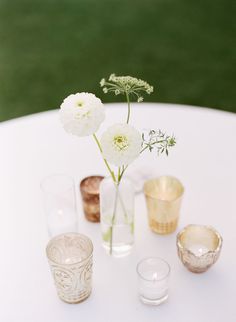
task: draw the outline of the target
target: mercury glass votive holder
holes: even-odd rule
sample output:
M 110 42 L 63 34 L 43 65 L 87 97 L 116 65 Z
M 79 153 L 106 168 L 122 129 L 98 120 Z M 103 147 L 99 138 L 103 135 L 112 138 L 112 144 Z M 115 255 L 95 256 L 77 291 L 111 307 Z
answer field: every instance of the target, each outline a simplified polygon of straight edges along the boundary
M 171 176 L 161 176 L 161 177 L 149 180 L 145 182 L 144 187 L 144 192 L 146 201 L 149 223 L 151 230 L 159 234 L 167 234 L 171 233 L 175 231 L 177 227 L 180 213 L 182 198 L 184 192 L 184 188 L 180 181 L 176 178 Z
M 199 225 L 194 225 L 192 224 L 185 227 L 177 236 L 177 245 L 178 255 L 180 259 L 186 268 L 190 271 L 196 273 L 201 273 L 207 270 L 216 262 L 219 257 L 221 251 L 222 245 L 223 240 L 219 233 L 213 228 L 209 226 Z
M 80 183 L 80 190 L 83 203 L 83 207 L 85 216 L 88 221 L 95 222 L 100 222 L 100 202 L 99 189 L 101 181 L 105 178 L 102 176 L 91 176 L 84 178 Z
M 47 256 L 59 298 L 65 302 L 70 303 L 78 303 L 86 299 L 91 293 L 93 252 L 93 245 L 90 239 L 84 235 L 76 233 L 67 233 L 56 236 L 50 240 L 47 246 L 46 251 Z
M 154 257 L 149 257 L 151 258 L 146 258 L 140 261 L 137 266 L 138 282 L 138 290 L 140 299 L 144 304 L 153 305 L 159 305 L 167 300 L 168 296 L 168 284 L 170 272 L 170 267 L 168 263 L 162 259 Z

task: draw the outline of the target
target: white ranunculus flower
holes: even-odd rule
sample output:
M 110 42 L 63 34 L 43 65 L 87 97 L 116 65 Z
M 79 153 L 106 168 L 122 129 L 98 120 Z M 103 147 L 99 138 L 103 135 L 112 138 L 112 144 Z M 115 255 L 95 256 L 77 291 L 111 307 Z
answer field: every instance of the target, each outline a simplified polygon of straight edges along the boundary
M 107 129 L 103 134 L 101 138 L 101 145 L 103 153 L 104 158 L 111 163 L 117 166 L 127 165 L 131 163 L 135 159 L 139 156 L 141 149 L 142 139 L 141 135 L 138 130 L 131 126 L 127 124 L 115 124 Z
M 60 119 L 62 123 L 65 130 L 70 133 L 79 136 L 87 136 L 92 134 L 96 132 L 103 121 L 105 117 L 105 109 L 103 104 L 100 99 L 93 94 L 83 92 L 81 93 L 72 94 L 65 98 L 60 108 Z

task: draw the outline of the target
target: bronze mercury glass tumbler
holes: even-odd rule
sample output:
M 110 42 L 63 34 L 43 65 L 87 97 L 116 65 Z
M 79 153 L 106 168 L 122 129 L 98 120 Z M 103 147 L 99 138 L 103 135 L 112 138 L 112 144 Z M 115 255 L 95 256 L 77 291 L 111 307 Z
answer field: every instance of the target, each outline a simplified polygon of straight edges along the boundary
M 150 229 L 159 234 L 168 234 L 173 232 L 176 230 L 178 223 L 181 205 L 184 188 L 179 180 L 171 176 L 161 176 L 161 177 L 149 180 L 145 182 L 144 187 L 144 191 L 146 202 L 148 214 L 149 223 Z
M 100 222 L 100 202 L 99 189 L 101 181 L 105 178 L 102 176 L 90 176 L 85 178 L 80 182 L 80 189 L 83 205 L 84 213 L 87 220 L 93 222 Z
M 70 303 L 78 303 L 86 299 L 91 294 L 93 251 L 93 245 L 90 239 L 84 235 L 76 233 L 66 233 L 56 236 L 50 240 L 47 246 L 46 251 L 47 256 L 59 298 L 65 302 Z

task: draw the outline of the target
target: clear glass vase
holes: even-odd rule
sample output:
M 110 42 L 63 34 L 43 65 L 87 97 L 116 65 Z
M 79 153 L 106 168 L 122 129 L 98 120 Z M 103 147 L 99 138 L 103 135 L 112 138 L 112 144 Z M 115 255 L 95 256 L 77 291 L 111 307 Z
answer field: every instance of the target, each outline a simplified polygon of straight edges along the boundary
M 100 210 L 103 248 L 104 247 L 107 253 L 116 257 L 121 257 L 129 254 L 134 242 L 134 189 L 133 185 L 129 179 L 123 177 L 119 185 L 115 184 L 111 177 L 108 177 L 103 180 L 100 185 Z

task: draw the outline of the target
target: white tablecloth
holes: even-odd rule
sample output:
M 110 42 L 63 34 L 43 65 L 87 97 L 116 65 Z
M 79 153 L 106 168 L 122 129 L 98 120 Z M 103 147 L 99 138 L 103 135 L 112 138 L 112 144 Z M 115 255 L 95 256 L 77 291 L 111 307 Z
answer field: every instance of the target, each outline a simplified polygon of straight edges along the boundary
M 5 322 L 75 322 L 79 321 L 114 322 L 118 321 L 209 322 L 236 321 L 235 305 L 236 293 L 236 157 L 235 141 L 236 135 L 236 115 L 207 109 L 167 104 L 133 104 L 131 115 L 132 124 L 139 129 L 160 128 L 176 135 L 178 144 L 171 152 L 169 157 L 157 157 L 153 154 L 142 155 L 130 168 L 146 171 L 154 175 L 169 174 L 178 177 L 186 187 L 178 230 L 169 236 L 160 236 L 151 232 L 148 227 L 146 210 L 143 194 L 138 195 L 136 199 L 136 219 L 135 246 L 131 255 L 121 259 L 115 259 L 107 256 L 101 246 L 100 226 L 85 221 L 79 198 L 79 231 L 89 236 L 94 243 L 94 259 L 93 292 L 89 299 L 80 304 L 70 305 L 58 300 L 44 250 L 48 240 L 46 224 L 39 185 L 42 178 L 53 173 L 65 173 L 73 176 L 78 181 L 89 174 L 106 174 L 106 170 L 92 138 L 79 138 L 66 134 L 58 119 L 57 111 L 46 112 L 17 119 L 0 124 L 0 262 L 1 289 L 0 294 L 0 321 Z M 186 225 L 191 223 L 208 224 L 214 226 L 224 238 L 222 253 L 219 260 L 208 272 L 198 275 L 188 272 L 177 257 L 175 241 L 177 232 Z M 167 260 L 171 266 L 170 292 L 168 301 L 159 307 L 147 307 L 140 302 L 137 295 L 136 264 L 140 259 L 148 256 L 158 256 Z M 107 117 L 101 131 L 109 124 L 123 120 L 127 114 L 123 104 L 107 104 Z

